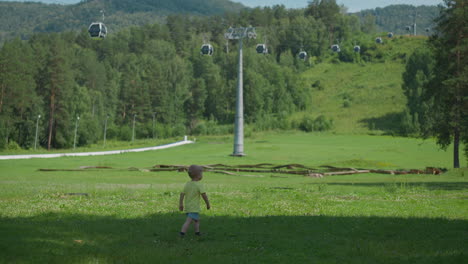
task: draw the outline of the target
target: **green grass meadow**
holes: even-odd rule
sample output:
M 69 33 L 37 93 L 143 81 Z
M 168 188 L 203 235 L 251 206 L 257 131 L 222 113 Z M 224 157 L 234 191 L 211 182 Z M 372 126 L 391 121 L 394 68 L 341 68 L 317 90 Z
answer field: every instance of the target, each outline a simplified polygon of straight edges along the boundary
M 324 115 L 329 118 L 333 118 L 335 124 L 334 131 L 342 133 L 365 133 L 372 129 L 389 130 L 390 125 L 385 126 L 385 121 L 402 112 L 406 103 L 406 98 L 403 93 L 401 86 L 401 76 L 404 70 L 404 64 L 397 62 L 389 62 L 387 63 L 380 63 L 360 65 L 354 64 L 320 64 L 303 74 L 308 83 L 313 83 L 317 81 L 321 83 L 323 90 L 319 90 L 315 89 L 312 94 L 312 100 L 309 112 L 317 116 Z M 389 120 L 390 123 L 395 120 Z M 387 74 L 380 74 L 383 72 Z
M 398 175 L 366 174 L 318 178 L 270 173 L 236 176 L 212 173 L 205 173 L 203 181 L 212 204 L 212 210 L 203 210 L 201 224 L 202 237 L 194 237 L 192 228 L 183 240 L 177 236 L 186 216 L 177 210 L 179 194 L 188 178 L 185 172 L 150 172 L 143 170 L 157 164 L 246 164 L 269 163 L 280 164 L 297 163 L 313 167 L 328 165 L 361 168 L 404 169 L 421 169 L 427 166 L 451 168 L 452 150 L 440 151 L 434 141 L 384 136 L 348 135 L 290 132 L 256 133 L 245 140 L 246 158 L 232 157 L 232 137 L 225 136 L 197 138 L 196 143 L 171 149 L 109 156 L 0 161 L 0 263 L 466 263 L 468 255 L 468 173 L 465 156 L 461 158 L 464 169 L 451 170 L 441 175 Z M 81 166 L 112 166 L 106 170 L 41 172 L 39 168 L 60 169 L 75 169 Z M 71 196 L 66 193 L 87 193 L 88 196 Z M 129 171 L 130 166 L 141 170 Z
M 312 86 L 311 103 L 307 112 L 315 116 L 323 115 L 334 120 L 333 132 L 348 134 L 364 134 L 370 131 L 375 134 L 394 134 L 398 132 L 401 115 L 405 109 L 406 99 L 402 87 L 403 82 L 402 75 L 405 70 L 405 61 L 415 49 L 423 48 L 426 38 L 422 37 L 401 37 L 390 39 L 385 39 L 384 44 L 379 46 L 372 52 L 381 54 L 385 58 L 380 61 L 357 63 L 334 63 L 330 62 L 317 64 L 300 74 L 305 80 L 306 84 Z M 293 119 L 299 120 L 304 113 L 297 113 Z M 312 85 L 317 82 L 321 83 L 318 88 Z

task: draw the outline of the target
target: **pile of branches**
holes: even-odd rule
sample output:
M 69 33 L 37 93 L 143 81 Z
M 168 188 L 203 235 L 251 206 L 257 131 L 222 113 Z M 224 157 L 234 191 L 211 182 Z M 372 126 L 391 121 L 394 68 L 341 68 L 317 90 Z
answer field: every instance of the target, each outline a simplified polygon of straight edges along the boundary
M 301 164 L 296 164 L 276 165 L 268 163 L 260 163 L 262 164 L 244 165 L 228 165 L 222 164 L 202 165 L 205 172 L 209 172 L 240 176 L 263 177 L 261 174 L 286 174 L 301 175 L 309 177 L 314 177 L 321 178 L 326 176 L 359 174 L 370 173 L 400 175 L 409 174 L 440 174 L 446 171 L 445 169 L 431 167 L 427 167 L 423 170 L 416 169 L 406 170 L 387 170 L 373 169 L 351 168 L 336 167 L 327 165 L 320 166 L 316 168 L 308 167 Z M 131 171 L 159 172 L 166 171 L 173 171 L 182 172 L 187 171 L 189 166 L 185 165 L 155 165 L 150 168 L 145 168 L 141 169 L 132 167 L 124 170 Z M 41 171 L 90 171 L 115 169 L 111 167 L 97 166 L 83 166 L 77 169 L 38 169 Z M 255 173 L 253 174 L 244 174 L 246 173 Z
M 238 175 L 238 173 L 263 173 L 286 174 L 290 174 L 301 175 L 311 177 L 320 177 L 338 175 L 345 175 L 369 173 L 400 175 L 407 174 L 440 174 L 444 172 L 444 169 L 429 167 L 423 170 L 414 169 L 408 170 L 389 170 L 353 168 L 345 168 L 326 165 L 320 166 L 317 168 L 308 167 L 301 164 L 296 164 L 276 165 L 268 163 L 260 163 L 262 164 L 244 165 L 229 165 L 221 164 L 203 165 L 204 171 L 234 175 Z M 189 166 L 181 165 L 155 165 L 150 171 L 186 171 Z M 242 175 L 245 176 L 253 176 L 251 175 Z

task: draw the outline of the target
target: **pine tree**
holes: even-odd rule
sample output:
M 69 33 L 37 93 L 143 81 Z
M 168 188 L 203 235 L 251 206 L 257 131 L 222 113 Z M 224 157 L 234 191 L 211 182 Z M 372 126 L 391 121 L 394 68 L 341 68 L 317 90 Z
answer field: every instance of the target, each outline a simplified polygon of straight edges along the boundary
M 48 121 L 47 149 L 49 150 L 53 147 L 60 148 L 70 146 L 72 141 L 72 128 L 76 117 L 71 114 L 72 98 L 72 90 L 75 83 L 73 79 L 73 72 L 71 68 L 71 61 L 72 53 L 67 42 L 62 39 L 60 35 L 52 34 L 46 38 L 38 40 L 37 45 L 41 45 L 45 46 L 44 58 L 39 58 L 39 60 L 44 59 L 45 64 L 40 70 L 38 78 L 39 87 L 38 88 L 48 106 L 45 115 Z
M 34 122 L 38 114 L 40 114 L 40 108 L 42 103 L 35 90 L 36 86 L 34 78 L 36 71 L 32 49 L 28 44 L 18 39 L 16 39 L 4 45 L 0 52 L 0 115 L 8 128 L 9 131 L 7 136 L 11 135 L 13 140 L 23 147 L 29 147 L 32 141 Z
M 430 44 L 433 49 L 436 62 L 434 72 L 435 76 L 428 85 L 428 90 L 434 101 L 434 106 L 431 110 L 431 114 L 434 121 L 433 130 L 441 147 L 447 147 L 452 141 L 454 146 L 453 157 L 453 167 L 458 169 L 460 165 L 459 158 L 460 139 L 468 143 L 468 128 L 467 124 L 468 114 L 467 100 L 468 92 L 468 37 L 468 3 L 464 0 L 445 0 L 445 6 L 437 20 L 436 34 L 430 40 Z

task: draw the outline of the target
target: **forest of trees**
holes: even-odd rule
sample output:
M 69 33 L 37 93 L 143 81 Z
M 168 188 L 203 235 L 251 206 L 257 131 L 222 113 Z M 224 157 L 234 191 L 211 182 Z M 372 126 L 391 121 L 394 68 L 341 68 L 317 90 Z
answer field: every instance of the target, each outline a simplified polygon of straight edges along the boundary
M 78 32 L 93 21 L 102 19 L 100 11 L 105 11 L 105 23 L 112 25 L 111 32 L 115 33 L 130 26 L 140 26 L 157 22 L 164 22 L 167 15 L 177 14 L 205 16 L 214 15 L 223 15 L 227 13 L 237 13 L 247 8 L 239 4 L 226 0 L 91 0 L 85 0 L 73 5 L 47 4 L 32 2 L 0 2 L 0 43 L 17 36 L 23 39 L 28 39 L 35 33 L 73 31 Z M 430 35 L 434 26 L 433 19 L 439 14 L 439 8 L 435 6 L 422 6 L 416 7 L 409 5 L 392 5 L 386 7 L 367 10 L 347 15 L 358 17 L 363 31 L 367 33 L 390 31 L 396 34 L 407 34 L 406 27 L 413 25 L 415 13 L 418 31 L 418 35 Z M 338 7 L 342 13 L 346 12 L 346 7 Z M 430 28 L 431 32 L 426 32 L 425 28 Z
M 133 117 L 138 125 L 137 138 L 166 137 L 187 134 L 226 133 L 231 130 L 234 118 L 235 88 L 237 73 L 237 42 L 224 39 L 224 34 L 230 25 L 243 26 L 251 25 L 257 27 L 258 39 L 244 43 L 244 85 L 245 117 L 246 123 L 255 123 L 255 129 L 291 128 L 291 124 L 285 121 L 293 112 L 305 110 L 310 100 L 312 86 L 306 83 L 298 76 L 300 71 L 326 58 L 353 62 L 357 57 L 350 50 L 338 54 L 330 52 L 330 46 L 336 38 L 348 44 L 362 37 L 362 60 L 372 60 L 376 55 L 376 45 L 371 37 L 361 33 L 357 17 L 343 14 L 335 1 L 313 1 L 306 10 L 287 9 L 283 6 L 252 9 L 226 15 L 205 17 L 180 15 L 167 16 L 166 22 L 128 28 L 101 40 L 91 39 L 85 29 L 78 33 L 72 32 L 40 34 L 33 35 L 28 41 L 17 39 L 6 42 L 0 51 L 0 149 L 12 143 L 24 148 L 31 148 L 34 143 L 36 122 L 39 124 L 40 145 L 46 149 L 72 147 L 74 136 L 73 132 L 79 116 L 78 146 L 92 143 L 102 139 L 102 128 L 107 119 L 109 130 L 107 137 L 125 140 L 131 139 Z M 206 41 L 214 46 L 215 52 L 213 56 L 200 56 L 200 47 Z M 256 44 L 266 41 L 271 54 L 257 54 L 255 49 Z M 306 61 L 299 59 L 297 55 L 302 49 L 309 54 Z M 330 127 L 322 116 L 315 127 Z
M 401 5 L 391 5 L 386 7 L 360 11 L 355 14 L 359 17 L 364 31 L 369 33 L 386 31 L 401 35 L 402 34 L 414 34 L 413 26 L 416 21 L 416 25 L 417 35 L 422 35 L 429 36 L 433 34 L 435 26 L 434 19 L 438 17 L 440 9 L 438 6 L 418 6 L 418 7 L 400 4 Z
M 73 132 L 76 120 L 79 115 L 78 145 L 85 145 L 101 139 L 101 129 L 105 120 L 109 122 L 108 138 L 129 139 L 131 132 L 130 126 L 134 116 L 139 124 L 137 138 L 152 137 L 153 115 L 156 120 L 158 137 L 182 135 L 188 132 L 197 133 L 214 132 L 205 126 L 217 124 L 232 124 L 234 107 L 237 55 L 235 42 L 230 43 L 230 53 L 223 51 L 226 42 L 224 35 L 228 25 L 276 25 L 267 41 L 277 50 L 274 56 L 255 54 L 255 42 L 246 43 L 244 76 L 245 96 L 245 117 L 247 122 L 262 121 L 257 125 L 268 127 L 295 111 L 305 109 L 310 93 L 307 86 L 302 83 L 295 70 L 305 62 L 298 62 L 295 56 L 302 45 L 319 36 L 320 43 L 308 46 L 311 54 L 319 55 L 328 45 L 328 36 L 325 24 L 319 19 L 280 7 L 250 10 L 224 19 L 218 16 L 209 17 L 169 16 L 166 24 L 158 23 L 141 27 L 128 28 L 103 40 L 91 39 L 86 31 L 34 35 L 28 42 L 17 39 L 5 43 L 0 52 L 0 137 L 1 147 L 14 142 L 23 148 L 31 148 L 35 134 L 35 123 L 39 123 L 40 145 L 48 149 L 70 147 L 73 143 Z M 204 38 L 215 46 L 215 56 L 201 56 L 199 50 Z
M 137 124 L 137 138 L 169 137 L 187 134 L 222 134 L 231 132 L 234 118 L 235 90 L 237 74 L 237 42 L 224 39 L 224 34 L 230 26 L 255 26 L 259 38 L 244 42 L 244 86 L 245 120 L 257 130 L 298 128 L 308 131 L 315 128 L 328 129 L 332 127 L 325 116 L 299 124 L 292 124 L 287 119 L 296 112 L 307 110 L 313 86 L 302 79 L 299 72 L 323 61 L 340 62 L 384 62 L 386 56 L 374 41 L 376 35 L 369 35 L 366 27 L 357 16 L 346 14 L 334 0 L 312 0 L 306 9 L 287 9 L 283 6 L 248 9 L 223 15 L 205 16 L 169 15 L 165 21 L 125 29 L 98 40 L 90 38 L 84 27 L 81 31 L 35 34 L 28 40 L 15 39 L 5 42 L 0 51 L 0 149 L 13 146 L 24 148 L 33 147 L 37 123 L 40 146 L 46 149 L 71 147 L 74 143 L 74 128 L 79 123 L 77 146 L 82 146 L 102 140 L 104 123 L 108 126 L 107 139 L 131 140 L 133 119 Z M 443 34 L 435 35 L 429 43 L 432 49 L 420 49 L 408 59 L 403 88 L 408 100 L 408 110 L 402 125 L 404 135 L 437 136 L 441 145 L 445 146 L 455 139 L 467 141 L 466 106 L 466 67 L 466 38 L 460 38 L 455 29 L 454 37 L 445 39 Z M 345 47 L 357 42 L 361 47 L 360 53 L 355 53 L 350 49 L 344 49 L 339 53 L 332 53 L 329 47 L 338 40 Z M 440 19 L 434 31 L 443 32 L 449 28 L 463 30 L 463 14 L 457 23 L 444 25 Z M 214 56 L 201 56 L 200 46 L 207 41 L 214 46 Z M 257 54 L 254 47 L 259 43 L 267 43 L 270 54 Z M 305 50 L 308 55 L 306 60 L 298 59 L 298 53 Z M 450 46 L 456 43 L 454 47 L 440 52 L 442 45 Z M 444 54 L 450 61 L 445 61 L 434 54 Z M 458 59 L 463 58 L 459 64 L 450 64 Z M 406 53 L 399 58 L 406 62 Z M 446 75 L 442 78 L 436 72 L 441 72 Z M 454 109 L 441 107 L 455 105 Z
M 84 0 L 76 4 L 71 5 L 53 4 L 46 4 L 34 2 L 0 2 L 0 44 L 8 39 L 15 37 L 19 37 L 23 39 L 29 39 L 33 33 L 73 31 L 79 32 L 82 28 L 88 26 L 91 22 L 102 19 L 101 9 L 105 13 L 105 23 L 112 25 L 111 32 L 115 33 L 130 26 L 139 26 L 157 22 L 155 21 L 163 22 L 165 17 L 172 14 L 197 15 L 202 16 L 217 15 L 221 15 L 227 12 L 232 12 L 236 13 L 245 7 L 240 4 L 234 3 L 227 0 L 160 0 L 156 1 L 152 0 Z

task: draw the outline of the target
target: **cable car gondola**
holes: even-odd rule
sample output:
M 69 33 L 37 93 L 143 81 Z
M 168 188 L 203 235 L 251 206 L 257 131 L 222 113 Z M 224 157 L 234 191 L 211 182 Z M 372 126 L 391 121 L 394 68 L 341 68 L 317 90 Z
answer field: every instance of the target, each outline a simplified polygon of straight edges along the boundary
M 268 52 L 268 50 L 266 44 L 258 44 L 256 47 L 256 52 L 259 54 L 267 54 Z
M 89 26 L 88 31 L 91 37 L 95 38 L 99 37 L 100 38 L 105 38 L 107 34 L 107 29 L 103 22 L 94 22 Z
M 213 46 L 210 44 L 203 44 L 201 48 L 201 54 L 203 55 L 207 55 L 212 56 L 212 55 L 214 51 Z
M 335 44 L 331 46 L 332 51 L 335 52 L 340 52 L 341 51 L 339 45 Z
M 359 53 L 360 51 L 360 46 L 356 45 L 355 45 L 353 49 L 354 52 Z
M 307 57 L 307 53 L 305 51 L 301 51 L 298 56 L 301 60 L 305 60 Z
M 377 37 L 375 40 L 376 43 L 378 44 L 382 44 L 383 42 L 382 38 L 381 37 Z

